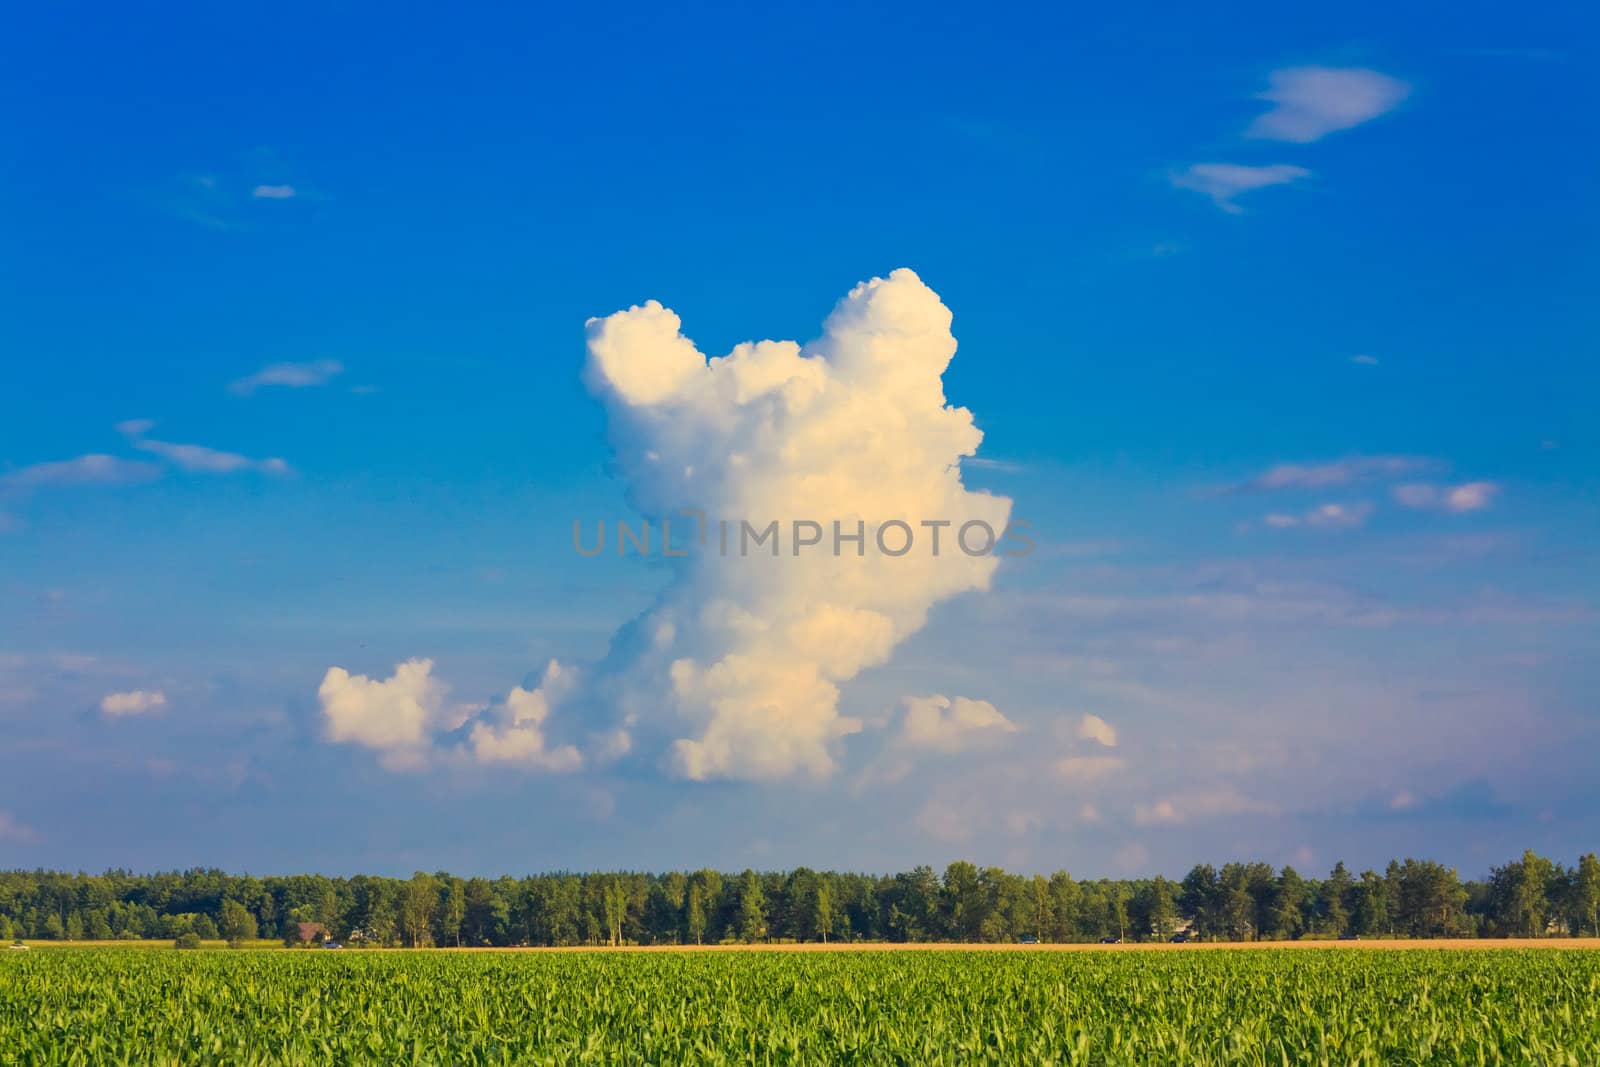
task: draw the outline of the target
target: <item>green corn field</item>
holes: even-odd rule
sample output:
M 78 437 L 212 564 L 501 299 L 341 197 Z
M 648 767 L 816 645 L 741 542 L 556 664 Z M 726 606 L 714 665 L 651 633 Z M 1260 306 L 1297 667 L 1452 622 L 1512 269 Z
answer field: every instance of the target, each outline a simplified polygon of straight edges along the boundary
M 573 1064 L 967 1064 L 1030 1063 L 1149 1064 L 1600 1064 L 1600 952 L 1531 950 L 1163 952 L 493 953 L 133 952 L 67 949 L 0 955 L 0 1064 Z

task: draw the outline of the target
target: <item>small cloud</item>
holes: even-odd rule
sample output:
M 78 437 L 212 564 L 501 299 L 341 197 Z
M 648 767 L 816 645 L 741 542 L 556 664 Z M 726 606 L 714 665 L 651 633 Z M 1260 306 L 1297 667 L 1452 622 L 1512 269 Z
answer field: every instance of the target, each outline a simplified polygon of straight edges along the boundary
M 239 395 L 249 395 L 259 388 L 268 387 L 303 388 L 324 385 L 344 371 L 342 363 L 336 360 L 318 360 L 305 362 L 282 362 L 269 365 L 254 373 L 229 384 L 229 391 Z
M 1171 800 L 1163 799 L 1151 805 L 1140 805 L 1135 808 L 1135 824 L 1142 826 L 1176 824 L 1183 821 L 1183 816 Z
M 1005 473 L 1013 473 L 1023 470 L 1022 464 L 1012 461 L 972 456 L 961 459 L 962 467 L 981 469 Z
M 1411 92 L 1407 83 L 1372 70 L 1357 68 L 1334 68 L 1311 66 L 1277 70 L 1270 75 L 1270 88 L 1257 97 L 1275 105 L 1256 119 L 1245 133 L 1250 137 L 1298 143 L 1312 143 L 1333 132 L 1351 128 L 1387 113 L 1400 105 Z
M 1105 780 L 1125 768 L 1127 762 L 1120 757 L 1105 755 L 1067 757 L 1056 762 L 1055 767 L 1056 772 L 1061 778 L 1076 784 L 1092 784 Z
M 1235 202 L 1235 198 L 1245 193 L 1272 186 L 1285 185 L 1310 177 L 1312 172 L 1301 167 L 1285 164 L 1256 166 L 1228 163 L 1199 163 L 1169 177 L 1175 188 L 1197 191 L 1211 198 L 1218 208 L 1229 214 L 1239 214 L 1244 210 Z
M 1405 507 L 1418 510 L 1441 510 L 1457 514 L 1483 510 L 1489 507 L 1502 490 L 1496 482 L 1478 481 L 1452 486 L 1442 486 L 1425 483 L 1412 483 L 1396 486 L 1393 491 L 1394 500 Z
M 1262 521 L 1269 527 L 1279 529 L 1302 527 L 1327 529 L 1354 528 L 1363 525 L 1373 510 L 1373 505 L 1366 501 L 1350 503 L 1325 503 L 1302 514 L 1270 513 Z
M 1462 783 L 1442 793 L 1420 795 L 1409 789 L 1399 789 L 1388 800 L 1365 806 L 1364 810 L 1368 817 L 1381 820 L 1400 819 L 1456 820 L 1472 822 L 1503 818 L 1514 813 L 1515 809 L 1500 798 L 1487 780 L 1477 779 Z
M 971 840 L 974 830 L 971 810 L 953 805 L 937 797 L 930 797 L 922 806 L 915 818 L 915 825 L 926 835 L 936 840 L 952 844 Z
M 469 749 L 473 759 L 482 764 L 509 764 L 560 772 L 576 770 L 582 763 L 581 754 L 573 745 L 548 748 L 543 729 L 551 707 L 573 689 L 575 678 L 571 670 L 552 660 L 547 666 L 537 687 L 531 689 L 520 686 L 512 690 L 504 702 L 473 725 L 468 738 Z M 625 731 L 617 731 L 622 736 L 609 738 L 606 744 L 625 754 L 631 741 Z
M 1005 827 L 1008 834 L 1020 837 L 1040 828 L 1043 824 L 1043 820 L 1035 813 L 1022 811 L 1014 811 L 1007 814 L 1005 818 Z
M 904 713 L 898 743 L 909 748 L 920 748 L 953 753 L 966 750 L 1006 734 L 1017 732 L 1018 727 L 987 701 L 935 694 L 925 697 L 906 697 L 903 701 Z
M 134 690 L 125 692 L 115 692 L 105 695 L 100 702 L 99 706 L 102 713 L 110 717 L 137 716 L 157 712 L 166 707 L 168 699 L 161 690 Z
M 188 473 L 222 474 L 250 471 L 277 476 L 291 474 L 290 466 L 281 458 L 254 459 L 240 454 L 216 449 L 201 445 L 174 443 L 146 438 L 141 435 L 155 425 L 151 420 L 139 419 L 119 423 L 116 428 L 128 438 L 132 447 L 160 456 Z
M 1117 850 L 1112 857 L 1113 867 L 1119 872 L 1130 875 L 1141 874 L 1149 870 L 1149 852 L 1144 846 L 1136 842 L 1131 842 Z
M 15 819 L 9 812 L 0 811 L 0 841 L 6 841 L 17 844 L 31 844 L 38 841 L 38 835 L 29 827 L 24 825 Z
M 1079 738 L 1094 741 L 1105 747 L 1117 747 L 1117 731 L 1103 719 L 1093 714 L 1084 714 L 1080 721 L 1077 733 Z
M 39 463 L 0 475 L 0 488 L 18 490 L 66 486 L 117 486 L 152 480 L 160 476 L 160 468 L 152 463 L 125 459 L 104 454 L 88 454 L 68 460 Z
M 251 471 L 278 476 L 289 474 L 291 469 L 283 459 L 276 457 L 257 460 L 239 454 L 192 444 L 181 444 L 150 440 L 134 441 L 134 447 L 162 456 L 186 472 L 218 474 Z
M 551 660 L 536 688 L 516 687 L 504 700 L 488 704 L 445 704 L 447 685 L 432 675 L 432 660 L 414 659 L 398 664 L 389 678 L 377 680 L 336 667 L 328 669 L 318 690 L 326 741 L 359 745 L 377 751 L 382 765 L 389 770 L 418 770 L 440 756 L 462 763 L 515 765 L 555 772 L 572 771 L 580 766 L 583 758 L 574 745 L 547 746 L 544 728 L 551 707 L 573 688 L 574 674 Z M 452 734 L 466 744 L 441 748 L 437 742 Z
M 297 195 L 294 186 L 285 184 L 262 184 L 254 187 L 251 196 L 256 199 L 283 200 L 292 199 Z
M 1350 357 L 1350 362 L 1360 365 L 1371 366 L 1376 366 L 1380 364 L 1380 360 L 1376 357 L 1366 354 L 1358 354 Z
M 1327 489 L 1349 485 L 1359 482 L 1394 477 L 1436 469 L 1441 464 L 1426 457 L 1398 455 L 1355 456 L 1316 464 L 1281 463 L 1246 481 L 1224 487 L 1223 492 L 1229 493 Z
M 1447 510 L 1458 513 L 1481 510 L 1488 507 L 1501 490 L 1496 483 L 1481 481 L 1459 485 L 1449 490 L 1445 498 Z
M 1135 806 L 1134 823 L 1140 826 L 1175 825 L 1191 821 L 1251 814 L 1272 814 L 1272 808 L 1243 795 L 1228 785 L 1217 788 L 1161 799 L 1152 804 Z

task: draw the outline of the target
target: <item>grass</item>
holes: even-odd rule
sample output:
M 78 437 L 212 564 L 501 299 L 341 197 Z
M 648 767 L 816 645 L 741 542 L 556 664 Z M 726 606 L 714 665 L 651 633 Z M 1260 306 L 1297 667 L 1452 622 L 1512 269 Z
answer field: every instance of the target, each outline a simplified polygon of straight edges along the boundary
M 868 952 L 536 953 L 128 952 L 65 948 L 56 951 L 0 955 L 0 1063 L 73 1064 L 176 1062 L 211 1064 L 801 1063 L 1390 1064 L 1533 1063 L 1576 1066 L 1600 1063 L 1600 953 L 1568 950 L 1145 952 Z

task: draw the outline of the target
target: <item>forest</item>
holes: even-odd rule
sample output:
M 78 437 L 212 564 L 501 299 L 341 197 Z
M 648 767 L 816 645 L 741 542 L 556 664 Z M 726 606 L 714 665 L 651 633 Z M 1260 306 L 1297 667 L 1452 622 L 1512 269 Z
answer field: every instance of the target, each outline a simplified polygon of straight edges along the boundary
M 280 938 L 289 945 L 332 938 L 351 946 L 551 946 L 816 941 L 1083 942 L 1105 939 L 1289 940 L 1307 938 L 1600 936 L 1600 862 L 1592 852 L 1566 867 L 1530 850 L 1478 880 L 1462 881 L 1454 868 L 1411 858 L 1354 875 L 1341 862 L 1320 880 L 1258 862 L 1196 865 L 1183 879 L 1075 880 L 1068 872 L 1027 876 L 956 861 L 939 874 L 927 865 L 889 876 L 799 869 L 783 872 L 557 873 L 489 879 L 419 871 L 411 877 L 238 876 L 207 868 L 154 874 L 15 871 L 0 872 L 0 938 L 60 940 L 174 939 L 186 934 L 238 943 Z

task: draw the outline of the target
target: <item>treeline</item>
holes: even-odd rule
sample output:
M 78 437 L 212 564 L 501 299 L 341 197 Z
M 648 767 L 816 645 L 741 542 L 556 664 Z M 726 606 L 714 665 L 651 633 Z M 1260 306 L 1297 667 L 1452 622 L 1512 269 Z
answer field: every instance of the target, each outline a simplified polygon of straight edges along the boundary
M 1035 937 L 1044 942 L 1170 939 L 1251 940 L 1349 936 L 1418 938 L 1600 936 L 1600 863 L 1592 852 L 1568 869 L 1530 851 L 1479 881 L 1462 881 L 1452 867 L 1411 859 L 1354 875 L 1340 863 L 1322 880 L 1258 862 L 1195 866 L 1183 879 L 1076 880 L 1065 872 L 1028 877 L 956 861 L 939 874 L 925 866 L 889 877 L 796 869 L 788 872 L 561 873 L 493 880 L 420 872 L 411 877 L 233 876 L 209 868 L 144 876 L 117 870 L 98 875 L 16 871 L 0 873 L 0 938 L 83 940 L 173 938 L 192 933 L 206 939 L 283 938 L 287 943 L 334 938 L 349 944 L 417 946 L 581 945 L 854 940 L 999 942 Z

